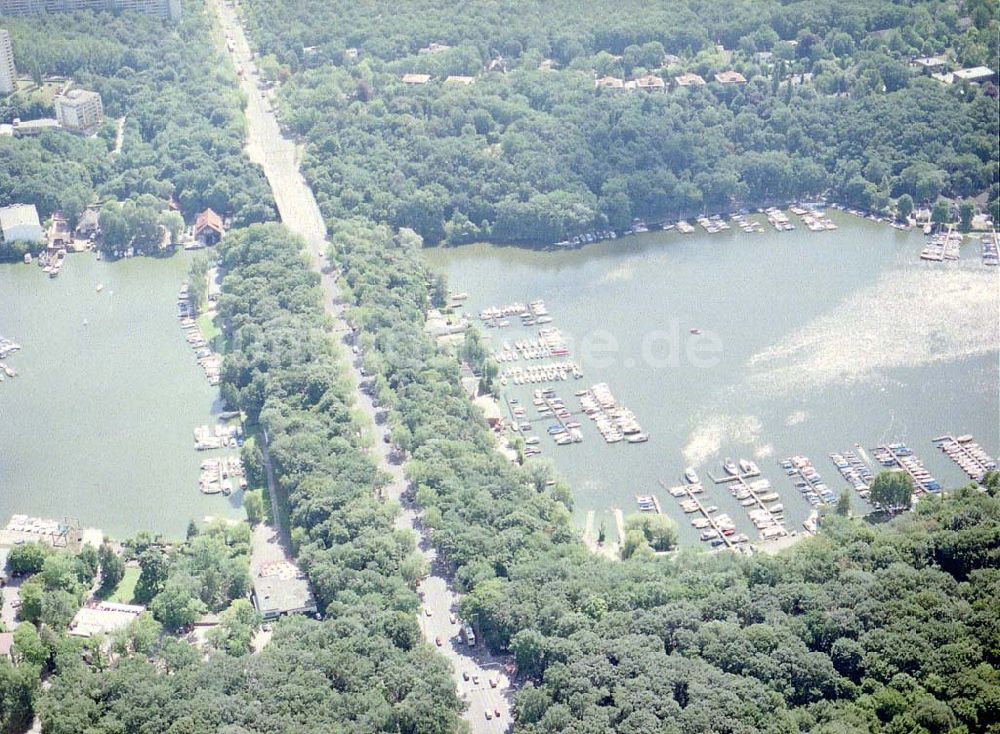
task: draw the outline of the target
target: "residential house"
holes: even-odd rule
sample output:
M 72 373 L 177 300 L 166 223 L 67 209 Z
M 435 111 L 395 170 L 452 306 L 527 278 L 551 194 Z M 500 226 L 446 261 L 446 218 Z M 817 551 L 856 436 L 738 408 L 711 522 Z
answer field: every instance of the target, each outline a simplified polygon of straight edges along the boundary
M 425 85 L 431 78 L 429 74 L 408 73 L 402 76 L 402 83 L 409 85 Z
M 595 80 L 595 88 L 605 88 L 615 90 L 623 90 L 625 86 L 624 80 L 620 78 L 610 76 L 606 76 Z
M 222 218 L 210 208 L 197 215 L 193 230 L 194 239 L 205 246 L 217 244 L 222 238 L 224 234 L 224 228 Z
M 51 251 L 56 251 L 68 249 L 72 247 L 73 243 L 72 233 L 67 221 L 61 214 L 56 213 L 52 215 L 50 225 L 47 233 L 48 249 Z
M 100 212 L 94 208 L 87 208 L 80 216 L 76 228 L 76 236 L 81 239 L 88 239 L 92 237 L 96 237 L 99 231 Z
M 445 80 L 445 84 L 468 85 L 475 83 L 475 77 L 458 75 L 450 75 Z
M 956 81 L 967 81 L 971 83 L 983 83 L 993 80 L 995 76 L 993 70 L 988 67 L 982 66 L 977 67 L 960 69 L 953 72 Z
M 634 80 L 636 89 L 640 91 L 654 91 L 663 92 L 666 88 L 666 84 L 663 78 L 653 74 L 648 74 Z
M 714 75 L 715 81 L 721 84 L 728 85 L 737 85 L 746 83 L 746 78 L 738 72 L 731 70 L 718 73 Z
M 705 85 L 704 79 L 699 75 L 692 73 L 686 73 L 674 78 L 679 88 L 680 87 L 686 87 L 701 86 Z

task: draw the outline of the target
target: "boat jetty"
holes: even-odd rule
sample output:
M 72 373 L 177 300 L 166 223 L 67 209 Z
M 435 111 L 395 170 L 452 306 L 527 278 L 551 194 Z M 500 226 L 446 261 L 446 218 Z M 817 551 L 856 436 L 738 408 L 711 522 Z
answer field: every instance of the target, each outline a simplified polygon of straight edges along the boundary
M 580 379 L 584 376 L 576 362 L 564 361 L 518 367 L 502 370 L 500 374 L 501 385 L 506 385 L 509 379 L 516 385 L 561 381 L 571 378 Z
M 682 511 L 689 515 L 697 515 L 690 520 L 692 527 L 702 531 L 699 539 L 714 548 L 725 547 L 732 550 L 745 551 L 750 538 L 744 534 L 737 534 L 734 522 L 728 514 L 719 513 L 719 507 L 703 504 L 696 495 L 704 493 L 703 486 L 698 482 L 691 482 L 689 478 L 685 484 L 669 487 L 660 479 L 660 485 L 672 496 L 679 500 Z
M 969 434 L 956 437 L 949 435 L 937 437 L 931 440 L 974 481 L 981 482 L 986 472 L 997 470 L 997 462 L 985 452 L 979 444 L 974 442 L 973 437 Z
M 578 393 L 582 409 L 594 422 L 605 441 L 610 444 L 624 441 L 628 443 L 642 443 L 648 440 L 648 434 L 644 433 L 634 414 L 623 406 L 618 405 L 607 383 L 597 383 L 588 390 L 583 390 Z
M 836 495 L 823 481 L 821 475 L 817 472 L 809 458 L 804 456 L 792 456 L 780 462 L 780 465 L 794 483 L 796 488 L 810 504 L 814 508 L 822 504 L 828 504 L 836 501 Z
M 195 449 L 201 451 L 225 448 L 237 448 L 243 445 L 243 431 L 239 425 L 228 425 L 220 423 L 212 427 L 206 425 L 195 427 L 194 432 Z
M 240 455 L 228 455 L 223 457 L 208 459 L 202 462 L 199 483 L 200 491 L 205 494 L 222 494 L 226 496 L 230 495 L 235 488 L 245 490 L 247 486 L 246 473 Z
M 732 221 L 746 233 L 760 233 L 764 232 L 764 228 L 763 224 L 756 220 L 750 219 L 748 215 L 742 212 L 740 212 L 732 215 Z
M 996 266 L 1000 265 L 1000 256 L 998 256 L 998 233 L 995 231 L 982 236 L 981 241 L 982 261 L 985 266 Z
M 501 306 L 489 307 L 480 312 L 479 318 L 488 328 L 505 328 L 513 325 L 512 319 L 519 319 L 522 326 L 529 327 L 551 323 L 553 319 L 546 308 L 544 302 L 539 299 L 526 304 L 517 302 Z
M 960 249 L 963 239 L 963 235 L 951 228 L 946 232 L 935 234 L 921 251 L 920 259 L 933 262 L 956 261 L 960 259 Z
M 816 205 L 802 204 L 794 204 L 790 206 L 790 211 L 794 214 L 800 217 L 803 223 L 809 231 L 818 232 L 836 230 L 838 227 L 832 220 L 828 218 L 820 206 Z
M 869 466 L 852 451 L 845 451 L 841 453 L 829 453 L 830 458 L 844 479 L 852 486 L 862 499 L 868 500 L 870 488 L 874 478 L 873 474 Z
M 557 422 L 547 426 L 546 431 L 556 444 L 561 446 L 582 442 L 583 436 L 580 423 L 574 420 L 572 414 L 566 407 L 562 399 L 557 396 L 554 390 L 550 389 L 534 390 L 533 403 L 539 414 L 539 419 L 553 419 Z M 530 423 L 525 422 L 519 425 L 521 432 L 529 431 L 533 428 Z M 529 437 L 526 442 L 531 441 L 533 437 Z
M 654 495 L 650 494 L 651 495 L 636 495 L 636 500 L 641 513 L 662 514 L 662 510 L 659 501 Z
M 926 469 L 918 457 L 904 443 L 894 443 L 877 446 L 873 450 L 874 459 L 884 467 L 904 471 L 910 475 L 913 480 L 916 494 L 921 495 L 927 493 L 937 494 L 941 492 L 942 486 Z
M 196 313 L 190 301 L 187 283 L 184 283 L 179 291 L 177 300 L 178 316 L 181 326 L 185 333 L 185 338 L 188 343 L 195 351 L 197 361 L 205 373 L 211 385 L 218 385 L 221 380 L 221 364 L 219 358 L 212 350 L 196 321 Z
M 742 459 L 737 463 L 727 458 L 723 465 L 724 474 L 720 477 L 710 476 L 716 484 L 726 484 L 731 494 L 746 510 L 751 521 L 759 532 L 762 540 L 771 540 L 790 535 L 784 524 L 784 508 L 780 501 L 780 495 L 772 489 L 769 479 L 759 477 L 761 473 L 755 462 Z
M 47 250 L 41 253 L 39 257 L 38 262 L 42 269 L 50 278 L 54 278 L 59 275 L 64 264 L 67 251 L 64 249 L 60 249 L 54 252 Z
M 782 211 L 774 206 L 765 210 L 769 223 L 778 231 L 790 231 L 796 228 L 790 221 L 788 216 Z
M 12 355 L 21 349 L 20 345 L 7 338 L 0 336 L 0 359 L 4 359 L 9 356 Z M 3 362 L 0 362 L 0 382 L 2 382 L 7 378 L 13 378 L 18 374 L 16 370 Z

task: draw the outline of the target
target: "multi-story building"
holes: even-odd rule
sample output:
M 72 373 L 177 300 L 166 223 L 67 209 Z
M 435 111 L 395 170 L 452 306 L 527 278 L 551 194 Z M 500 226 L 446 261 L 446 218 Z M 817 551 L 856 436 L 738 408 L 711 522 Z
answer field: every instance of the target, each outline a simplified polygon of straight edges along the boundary
M 96 92 L 79 89 L 72 89 L 64 94 L 56 97 L 54 101 L 57 119 L 61 126 L 68 130 L 91 134 L 95 133 L 99 128 L 103 119 L 103 108 L 100 95 Z
M 16 73 L 10 36 L 6 29 L 0 29 L 0 93 L 4 94 L 8 94 L 14 91 L 16 87 Z
M 0 0 L 0 16 L 15 16 L 28 15 L 46 12 L 71 12 L 81 10 L 111 11 L 113 12 L 130 11 L 165 19 L 178 20 L 181 14 L 181 0 Z

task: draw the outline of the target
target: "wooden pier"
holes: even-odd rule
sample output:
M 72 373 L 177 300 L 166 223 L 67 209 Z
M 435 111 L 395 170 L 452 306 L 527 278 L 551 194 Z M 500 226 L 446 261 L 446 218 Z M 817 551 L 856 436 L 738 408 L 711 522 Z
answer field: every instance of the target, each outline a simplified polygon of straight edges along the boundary
M 723 539 L 726 547 L 732 550 L 736 548 L 736 544 L 731 540 L 730 536 L 724 534 L 722 529 L 713 516 L 708 512 L 692 490 L 691 486 L 701 486 L 685 484 L 680 486 L 685 490 L 685 493 L 689 499 L 693 500 L 702 516 L 707 519 L 710 525 L 717 533 L 719 538 Z M 670 489 L 664 481 L 660 478 L 659 482 L 662 488 L 669 493 Z
M 742 474 L 734 476 L 732 480 L 737 482 L 749 493 L 750 497 L 754 500 L 757 507 L 765 512 L 775 527 L 779 527 L 781 531 L 780 538 L 789 535 L 787 528 L 785 528 L 783 519 L 779 520 L 764 502 L 760 498 L 758 493 L 746 479 L 761 476 L 759 471 L 753 474 Z M 749 512 L 749 507 L 745 508 Z M 760 528 L 757 532 L 761 532 Z
M 903 456 L 886 444 L 881 444 L 877 448 L 891 456 L 897 466 L 909 475 L 914 483 L 915 488 L 922 494 L 936 494 L 938 491 L 929 488 L 926 482 L 918 478 L 910 465 L 910 461 L 904 461 L 904 459 L 912 459 L 922 466 L 922 462 L 912 452 L 907 456 Z
M 974 481 L 981 482 L 986 473 L 996 469 L 996 461 L 985 452 L 980 445 L 974 442 L 972 436 L 955 437 L 950 435 L 944 435 L 931 440 L 936 445 Z

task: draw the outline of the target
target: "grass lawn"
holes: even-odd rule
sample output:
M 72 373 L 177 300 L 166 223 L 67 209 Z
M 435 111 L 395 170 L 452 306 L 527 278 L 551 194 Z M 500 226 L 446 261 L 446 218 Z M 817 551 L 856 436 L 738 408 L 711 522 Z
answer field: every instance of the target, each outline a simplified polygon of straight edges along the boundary
M 127 604 L 132 603 L 135 587 L 140 575 L 141 569 L 130 567 L 126 567 L 124 575 L 121 581 L 113 593 L 108 597 L 108 601 Z
M 197 320 L 197 324 L 203 335 L 208 342 L 214 346 L 217 338 L 221 336 L 221 331 L 216 324 L 214 318 L 214 312 L 207 312 L 198 316 Z

